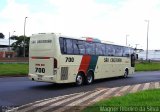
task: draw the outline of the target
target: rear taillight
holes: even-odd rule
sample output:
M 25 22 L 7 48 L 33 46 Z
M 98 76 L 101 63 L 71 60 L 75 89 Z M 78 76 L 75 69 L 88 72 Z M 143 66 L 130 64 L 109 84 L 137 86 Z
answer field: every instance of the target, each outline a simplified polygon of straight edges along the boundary
M 54 68 L 57 68 L 57 59 L 54 58 Z

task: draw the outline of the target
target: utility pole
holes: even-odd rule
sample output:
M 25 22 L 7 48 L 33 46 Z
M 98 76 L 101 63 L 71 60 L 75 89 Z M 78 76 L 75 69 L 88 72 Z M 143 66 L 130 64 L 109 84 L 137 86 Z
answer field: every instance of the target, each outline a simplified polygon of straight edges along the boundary
M 9 49 L 8 49 L 10 52 L 10 31 L 9 34 Z
M 23 47 L 24 47 L 23 51 L 24 49 L 23 54 L 25 58 L 25 31 L 26 23 L 26 19 L 29 17 L 25 17 L 24 24 L 24 44 Z
M 11 34 L 10 36 L 10 31 L 9 34 L 9 51 L 11 50 L 10 46 L 11 48 L 11 44 L 10 40 L 11 36 L 14 36 L 13 35 L 15 31 L 14 30 L 12 35 Z
M 148 40 L 149 28 L 149 20 L 145 20 L 146 23 L 147 21 L 147 42 L 146 55 L 146 60 L 148 60 Z
M 126 38 L 126 47 L 128 44 L 128 37 L 129 35 L 127 33 Z

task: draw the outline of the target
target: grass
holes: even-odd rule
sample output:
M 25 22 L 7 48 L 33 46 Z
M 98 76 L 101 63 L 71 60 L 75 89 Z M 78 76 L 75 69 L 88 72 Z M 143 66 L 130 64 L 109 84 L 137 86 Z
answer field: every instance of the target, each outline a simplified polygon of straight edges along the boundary
M 28 74 L 28 64 L 0 64 L 0 76 L 9 76 L 20 75 L 24 75 Z M 152 63 L 144 62 L 142 63 L 137 63 L 136 66 L 135 70 L 138 71 L 155 71 L 160 70 L 160 62 L 155 62 L 157 63 L 151 62 Z
M 160 62 L 150 62 L 152 63 L 146 62 L 142 62 L 144 63 L 137 63 L 135 69 L 137 71 L 156 71 L 160 70 Z
M 28 64 L 0 64 L 0 76 L 10 76 L 19 75 L 23 75 L 24 76 L 28 74 Z
M 157 108 L 158 108 L 160 112 L 160 89 L 152 89 L 154 90 L 149 90 L 137 92 L 138 93 L 127 94 L 123 96 L 117 97 L 112 97 L 111 99 L 105 100 L 100 101 L 88 107 L 81 111 L 84 112 L 98 112 L 102 111 L 109 112 L 107 111 L 114 112 L 118 112 L 123 110 L 121 109 L 125 109 L 124 112 L 127 109 L 137 109 L 139 110 L 133 110 L 132 112 L 142 111 L 140 110 L 139 109 L 144 109 L 142 110 L 150 112 L 150 109 L 152 112 L 154 108 L 155 109 L 157 110 Z

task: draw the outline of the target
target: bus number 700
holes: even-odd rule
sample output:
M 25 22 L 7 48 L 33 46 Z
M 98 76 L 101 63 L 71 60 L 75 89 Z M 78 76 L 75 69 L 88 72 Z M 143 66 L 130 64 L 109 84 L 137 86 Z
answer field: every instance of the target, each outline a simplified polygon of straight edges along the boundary
M 74 58 L 72 57 L 66 57 L 66 62 L 74 62 Z
M 35 70 L 36 73 L 45 73 L 45 68 L 40 68 L 36 67 Z

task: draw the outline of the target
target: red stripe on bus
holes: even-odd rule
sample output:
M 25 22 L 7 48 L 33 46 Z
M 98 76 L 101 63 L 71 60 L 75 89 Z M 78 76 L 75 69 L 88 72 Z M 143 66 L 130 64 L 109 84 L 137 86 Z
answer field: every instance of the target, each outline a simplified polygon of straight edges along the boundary
M 33 59 L 50 59 L 50 57 L 30 57 Z
M 81 63 L 79 69 L 79 71 L 82 71 L 86 74 L 91 60 L 91 56 L 87 55 L 84 55 L 82 58 Z

